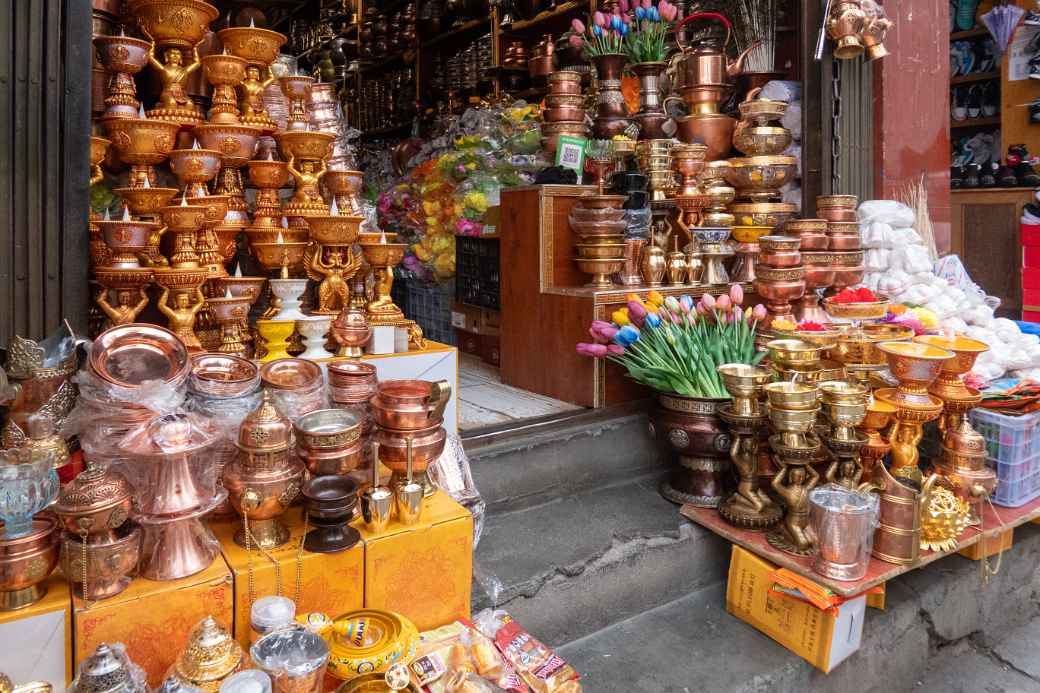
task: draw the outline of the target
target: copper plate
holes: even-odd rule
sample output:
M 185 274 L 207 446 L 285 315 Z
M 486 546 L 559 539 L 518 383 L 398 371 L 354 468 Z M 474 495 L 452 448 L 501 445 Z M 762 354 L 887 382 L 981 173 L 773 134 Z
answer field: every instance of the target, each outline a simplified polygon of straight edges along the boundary
M 264 386 L 281 390 L 295 390 L 309 387 L 322 378 L 322 371 L 319 365 L 309 360 L 292 358 L 274 360 L 263 365 L 260 370 L 260 375 Z
M 138 387 L 145 381 L 158 379 L 169 382 L 184 376 L 190 368 L 189 356 L 185 345 L 173 332 L 157 326 L 148 324 L 131 323 L 112 328 L 102 333 L 93 343 L 90 353 L 90 365 L 95 374 L 108 382 L 125 387 Z

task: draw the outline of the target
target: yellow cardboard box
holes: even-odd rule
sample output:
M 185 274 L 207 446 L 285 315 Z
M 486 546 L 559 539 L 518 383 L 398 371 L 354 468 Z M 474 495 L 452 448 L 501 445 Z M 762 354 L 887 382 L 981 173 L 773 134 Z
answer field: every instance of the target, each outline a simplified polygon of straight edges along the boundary
M 45 681 L 52 684 L 56 690 L 64 689 L 72 678 L 72 622 L 70 590 L 65 577 L 57 572 L 46 581 L 46 595 L 38 602 L 22 609 L 0 613 L 0 642 L 7 645 L 0 648 L 0 671 L 8 675 L 16 686 L 33 681 Z
M 395 611 L 409 618 L 420 631 L 436 628 L 454 620 L 470 617 L 473 535 L 473 519 L 471 513 L 443 491 L 438 491 L 424 501 L 422 521 L 414 526 L 405 526 L 394 520 L 382 533 L 372 534 L 361 528 L 365 542 L 365 607 Z
M 728 612 L 751 625 L 824 672 L 828 672 L 858 649 L 861 643 L 863 624 L 866 606 L 866 595 L 861 595 L 849 600 L 832 610 L 825 611 L 793 595 L 773 591 L 773 583 L 769 575 L 777 566 L 735 545 L 732 549 L 726 598 L 726 608 Z
M 360 542 L 350 549 L 336 553 L 299 553 L 298 547 L 304 528 L 301 508 L 291 508 L 282 519 L 289 525 L 292 538 L 288 543 L 267 553 L 278 562 L 281 576 L 281 594 L 293 599 L 296 593 L 297 558 L 299 554 L 300 578 L 300 593 L 297 602 L 297 614 L 319 611 L 333 618 L 343 613 L 363 608 L 364 602 L 364 544 Z M 249 647 L 250 633 L 250 608 L 248 582 L 250 556 L 245 549 L 234 542 L 233 538 L 240 525 L 240 521 L 213 523 L 212 527 L 220 542 L 223 555 L 232 572 L 234 580 L 234 637 L 245 647 Z M 252 554 L 255 598 L 276 594 L 278 581 L 274 564 L 254 547 Z
M 99 644 L 119 642 L 126 645 L 129 657 L 145 670 L 150 687 L 158 686 L 184 646 L 192 628 L 206 616 L 212 616 L 219 623 L 230 629 L 232 625 L 233 590 L 231 574 L 223 558 L 219 554 L 209 568 L 192 576 L 172 581 L 157 581 L 135 578 L 124 592 L 112 598 L 90 604 L 88 609 L 80 599 L 73 598 L 74 657 L 76 665 L 92 653 Z
M 1014 529 L 1010 528 L 993 538 L 987 538 L 985 542 L 986 546 L 986 558 L 991 557 L 996 555 L 1011 548 L 1013 544 L 1013 535 Z M 977 561 L 983 557 L 982 540 L 958 552 L 962 556 Z

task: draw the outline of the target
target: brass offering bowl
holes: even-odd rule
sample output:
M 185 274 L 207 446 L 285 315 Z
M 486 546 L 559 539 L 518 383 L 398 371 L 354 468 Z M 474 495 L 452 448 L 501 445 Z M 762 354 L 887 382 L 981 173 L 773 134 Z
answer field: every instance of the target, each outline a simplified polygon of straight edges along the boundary
M 759 399 L 763 391 L 764 386 L 772 380 L 772 373 L 766 369 L 745 364 L 725 364 L 716 368 L 722 377 L 724 386 L 733 398 L 731 410 L 735 415 L 748 417 L 760 414 Z
M 345 170 L 343 171 L 328 171 L 322 179 L 326 188 L 335 198 L 341 213 L 347 212 L 354 215 L 360 215 L 363 210 L 360 195 L 364 184 L 362 171 Z
M 784 234 L 797 237 L 801 239 L 800 249 L 804 251 L 809 250 L 826 251 L 829 247 L 829 240 L 827 236 L 828 222 L 822 219 L 791 219 L 784 223 L 782 229 Z
M 782 119 L 787 110 L 788 104 L 784 101 L 765 99 L 752 99 L 748 98 L 737 105 L 743 121 L 754 123 L 760 126 L 765 126 L 769 123 Z
M 819 448 L 819 442 L 806 436 L 812 430 L 821 407 L 817 406 L 807 409 L 791 409 L 776 407 L 771 404 L 766 408 L 773 428 L 780 434 L 778 441 L 771 437 L 770 445 L 774 453 L 781 456 L 795 456 L 799 450 L 804 452 L 799 456 L 805 459 L 810 459 L 814 450 Z M 805 385 L 790 383 L 774 383 L 770 385 L 796 385 L 800 388 L 809 388 L 815 393 L 815 389 Z
M 105 117 L 137 118 L 140 103 L 136 98 L 136 89 L 133 76 L 141 71 L 148 63 L 149 42 L 127 36 L 94 35 L 93 44 L 101 63 L 110 75 L 105 91 Z M 91 158 L 95 165 L 100 163 L 101 159 Z
M 141 269 L 139 257 L 147 250 L 151 236 L 161 229 L 161 224 L 153 222 L 129 221 L 107 221 L 102 220 L 94 222 L 99 228 L 106 245 L 112 253 L 107 266 L 116 269 Z
M 916 407 L 932 408 L 937 400 L 927 392 L 928 388 L 934 381 L 945 363 L 957 356 L 954 352 L 924 343 L 904 341 L 889 341 L 878 344 L 878 349 L 886 355 L 890 371 L 899 381 L 896 397 L 886 400 L 898 407 L 912 409 Z
M 766 226 L 775 229 L 794 217 L 798 210 L 797 206 L 791 203 L 773 202 L 734 202 L 729 207 L 729 211 L 735 216 L 735 225 L 750 226 Z M 731 180 L 727 176 L 727 181 Z
M 594 260 L 609 260 L 624 259 L 625 247 L 623 243 L 611 242 L 600 244 L 576 244 L 575 247 L 578 252 L 579 257 L 576 259 L 580 262 L 587 259 Z
M 178 179 L 187 197 L 196 197 L 208 195 L 205 184 L 215 178 L 219 172 L 223 157 L 222 153 L 214 149 L 177 149 L 170 152 L 169 161 L 171 170 Z
M 802 261 L 800 250 L 800 239 L 787 236 L 766 235 L 759 239 L 759 261 L 766 266 L 772 268 L 788 268 L 802 266 Z
M 356 241 L 364 218 L 359 216 L 313 216 L 305 218 L 310 230 L 310 238 L 321 245 L 341 246 L 350 245 Z
M 9 611 L 21 609 L 37 602 L 46 595 L 45 582 L 58 564 L 60 536 L 57 520 L 47 515 L 39 515 L 31 520 L 31 529 L 29 533 L 14 539 L 0 538 L 0 611 Z
M 859 226 L 858 222 L 833 222 L 828 222 L 828 229 L 827 233 L 828 241 L 828 249 L 835 251 L 852 251 L 861 249 L 861 240 Z
M 287 130 L 276 133 L 275 137 L 282 155 L 287 161 L 294 156 L 297 162 L 305 160 L 318 161 L 326 159 L 330 155 L 335 138 L 334 134 L 316 131 L 298 130 Z
M 766 346 L 771 360 L 786 365 L 793 365 L 815 363 L 819 361 L 823 347 L 800 340 L 780 339 L 767 342 Z
M 84 538 L 68 532 L 62 539 L 60 551 L 60 567 L 73 585 L 74 593 L 83 600 L 98 601 L 118 595 L 129 586 L 140 556 L 141 530 L 131 522 L 127 522 L 109 536 L 96 537 L 84 545 Z
M 223 166 L 235 169 L 245 166 L 255 155 L 262 130 L 256 127 L 238 124 L 210 124 L 196 125 L 192 132 L 204 148 L 219 151 L 222 157 Z
M 816 411 L 819 407 L 819 391 L 816 386 L 791 382 L 783 381 L 770 383 L 764 386 L 764 391 L 768 399 L 771 410 L 796 411 Z
M 829 195 L 817 197 L 817 215 L 828 221 L 843 222 L 851 222 L 856 221 L 856 209 L 858 202 L 858 197 L 854 195 Z
M 126 187 L 115 188 L 111 191 L 121 198 L 132 215 L 152 219 L 157 216 L 162 208 L 168 205 L 178 192 L 177 188 L 143 187 L 138 188 Z
M 914 335 L 912 328 L 894 324 L 876 324 L 872 325 L 864 325 L 857 329 L 843 330 L 837 343 L 832 349 L 832 357 L 847 365 L 880 365 L 886 362 L 885 354 L 876 348 L 879 343 L 887 341 L 909 341 Z
M 944 400 L 974 400 L 975 397 L 964 383 L 963 378 L 972 368 L 979 355 L 989 350 L 989 346 L 983 342 L 958 335 L 952 337 L 939 335 L 921 335 L 913 338 L 913 342 L 929 345 L 955 353 L 955 357 L 943 363 L 938 376 L 929 389 L 930 392 Z
M 201 0 L 132 0 L 123 11 L 136 18 L 143 33 L 150 35 L 158 46 L 190 49 L 201 41 L 210 25 L 219 15 L 218 9 Z
M 343 409 L 324 409 L 311 412 L 299 418 L 293 425 L 300 455 L 312 475 L 319 476 L 333 474 L 342 476 L 357 468 L 362 455 L 361 434 L 362 424 L 355 415 Z
M 779 196 L 779 189 L 795 176 L 797 169 L 797 158 L 789 156 L 753 156 L 755 157 L 735 158 L 730 160 L 731 167 L 727 180 L 737 190 L 739 195 L 752 201 L 768 202 Z
M 258 242 L 254 241 L 250 244 L 252 252 L 264 269 L 270 272 L 281 270 L 283 279 L 302 272 L 305 252 L 309 244 L 305 242 Z
M 131 166 L 129 181 L 129 187 L 144 187 L 146 180 L 150 184 L 155 183 L 155 173 L 152 167 L 165 161 L 174 146 L 177 134 L 181 127 L 180 123 L 148 118 L 106 118 L 102 122 L 107 134 L 121 161 Z
M 257 188 L 277 190 L 287 186 L 290 176 L 287 163 L 283 161 L 259 159 L 248 161 L 247 166 L 251 183 Z
M 217 36 L 224 48 L 232 54 L 247 61 L 250 65 L 263 66 L 268 66 L 278 58 L 280 48 L 287 42 L 287 36 L 267 29 L 249 26 L 225 28 L 217 32 Z
M 769 156 L 782 154 L 792 142 L 792 135 L 786 128 L 769 126 L 738 126 L 733 135 L 733 146 L 746 156 Z
M 617 259 L 592 259 L 581 257 L 574 259 L 581 271 L 593 277 L 585 286 L 593 288 L 609 288 L 615 285 L 611 277 L 624 269 L 625 265 L 623 245 Z

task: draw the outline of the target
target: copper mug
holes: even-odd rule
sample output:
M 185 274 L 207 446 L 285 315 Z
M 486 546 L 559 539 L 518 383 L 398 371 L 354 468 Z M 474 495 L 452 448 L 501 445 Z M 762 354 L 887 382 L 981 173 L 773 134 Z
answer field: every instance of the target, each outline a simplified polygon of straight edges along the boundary
M 418 380 L 391 380 L 382 382 L 378 385 L 376 394 L 372 401 L 372 413 L 377 424 L 382 427 L 400 431 L 415 431 L 440 425 L 443 420 L 443 414 L 452 393 L 451 385 L 446 381 L 433 382 Z

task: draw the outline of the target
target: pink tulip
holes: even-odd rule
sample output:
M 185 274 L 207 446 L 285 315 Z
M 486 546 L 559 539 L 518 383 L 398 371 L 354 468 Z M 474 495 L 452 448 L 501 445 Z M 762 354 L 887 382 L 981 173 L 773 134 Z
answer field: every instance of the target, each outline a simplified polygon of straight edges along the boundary
M 619 5 L 622 13 L 627 14 L 629 11 L 629 0 L 620 0 Z
M 652 0 L 642 0 L 642 6 L 644 10 L 649 9 L 652 7 Z
M 729 312 L 732 307 L 732 303 L 729 294 L 722 294 L 718 299 L 716 304 L 719 309 L 725 312 Z
M 631 15 L 627 14 L 628 13 L 623 13 L 622 16 L 622 21 L 626 24 L 631 24 L 632 19 Z
M 637 301 L 629 301 L 627 305 L 629 313 L 629 319 L 636 326 L 641 328 L 645 321 L 647 312 L 643 305 Z
M 569 44 L 574 47 L 579 49 L 583 47 L 585 42 L 580 35 L 576 34 L 571 34 L 568 38 Z
M 604 27 L 607 23 L 605 15 L 601 11 L 597 11 L 594 13 L 593 20 L 595 25 L 600 27 Z
M 737 321 L 741 321 L 744 319 L 745 315 L 741 306 L 737 305 L 734 309 L 734 313 Z
M 698 303 L 695 309 L 698 315 L 702 316 L 706 316 L 707 312 L 702 303 Z
M 595 343 L 606 343 L 606 340 L 603 339 L 599 333 L 594 327 L 589 327 L 588 333 Z
M 582 21 L 577 18 L 573 18 L 571 25 L 573 30 L 578 34 L 584 34 L 586 29 Z
M 767 312 L 765 306 L 761 304 L 757 304 L 752 311 L 752 315 L 754 320 L 759 321 L 765 320 L 767 316 Z
M 729 290 L 729 295 L 734 305 L 742 305 L 744 297 L 743 287 L 739 284 L 732 284 Z
M 716 305 L 715 297 L 709 293 L 705 293 L 701 299 L 701 303 L 704 307 L 706 311 L 710 311 L 714 309 Z
M 601 358 L 607 355 L 607 349 L 606 345 L 600 344 L 592 344 L 588 346 L 589 355 L 595 358 Z
M 620 345 L 611 343 L 606 346 L 607 351 L 608 355 L 619 356 L 617 357 L 624 356 L 625 352 L 625 348 Z
M 585 343 L 577 343 L 575 347 L 575 351 L 580 355 L 585 356 L 590 356 L 588 349 L 590 345 Z

